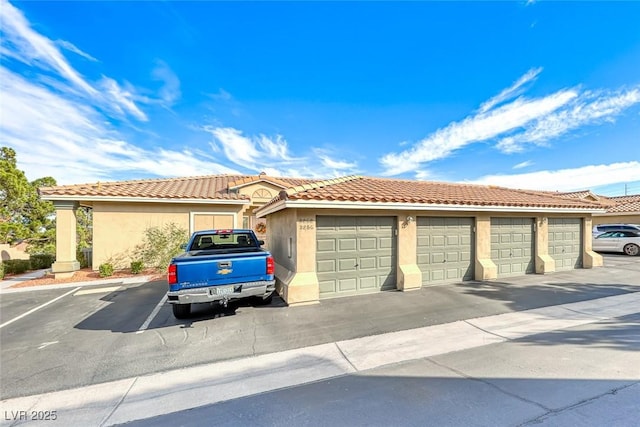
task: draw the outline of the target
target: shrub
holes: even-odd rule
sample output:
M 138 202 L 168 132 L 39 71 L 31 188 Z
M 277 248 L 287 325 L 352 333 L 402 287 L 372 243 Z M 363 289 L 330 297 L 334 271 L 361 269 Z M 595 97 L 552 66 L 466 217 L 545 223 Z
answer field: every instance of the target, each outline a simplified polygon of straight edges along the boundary
M 114 272 L 114 268 L 112 264 L 108 263 L 104 263 L 99 266 L 99 276 L 102 277 L 107 277 L 112 276 Z
M 31 254 L 30 259 L 31 269 L 45 269 L 50 268 L 53 263 L 55 259 L 55 255 L 44 253 L 40 254 Z
M 144 233 L 144 237 L 142 243 L 136 246 L 134 250 L 133 258 L 142 261 L 144 265 L 162 269 L 166 268 L 172 258 L 182 252 L 181 245 L 188 240 L 188 232 L 174 223 L 169 223 L 159 227 L 159 226 L 147 228 Z
M 80 268 L 88 268 L 89 266 L 88 260 L 87 259 L 83 252 L 81 250 L 77 250 L 76 253 L 76 258 L 80 264 Z
M 0 280 L 3 279 L 4 279 L 5 271 L 5 267 L 4 262 L 0 262 Z
M 10 260 L 4 261 L 5 274 L 22 274 L 26 272 L 30 269 L 31 265 L 30 260 L 14 259 L 16 260 Z
M 131 267 L 131 273 L 136 274 L 137 274 L 141 273 L 144 267 L 144 263 L 141 261 L 132 261 L 131 264 L 130 269 Z

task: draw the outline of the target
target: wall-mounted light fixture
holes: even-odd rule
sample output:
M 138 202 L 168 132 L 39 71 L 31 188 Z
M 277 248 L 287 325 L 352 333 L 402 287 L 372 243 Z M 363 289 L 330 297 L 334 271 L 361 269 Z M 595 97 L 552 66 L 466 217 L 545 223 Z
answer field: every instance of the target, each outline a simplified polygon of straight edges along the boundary
M 409 223 L 416 221 L 414 217 L 409 215 L 409 216 L 406 217 L 406 222 Z

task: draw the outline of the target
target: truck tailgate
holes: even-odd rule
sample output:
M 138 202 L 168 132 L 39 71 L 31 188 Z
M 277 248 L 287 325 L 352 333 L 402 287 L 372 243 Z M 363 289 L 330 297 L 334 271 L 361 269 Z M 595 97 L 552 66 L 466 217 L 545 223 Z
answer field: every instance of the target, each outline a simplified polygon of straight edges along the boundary
M 236 253 L 209 255 L 190 255 L 173 259 L 177 269 L 177 284 L 171 286 L 172 290 L 207 286 L 224 285 L 246 282 L 262 281 L 270 279 L 266 271 L 266 262 L 267 254 L 261 250 L 247 253 Z

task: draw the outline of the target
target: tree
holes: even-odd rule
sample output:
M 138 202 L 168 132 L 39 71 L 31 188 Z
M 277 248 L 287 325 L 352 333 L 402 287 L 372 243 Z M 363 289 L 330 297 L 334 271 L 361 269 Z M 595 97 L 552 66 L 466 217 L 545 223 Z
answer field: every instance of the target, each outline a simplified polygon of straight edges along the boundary
M 3 146 L 0 150 L 0 198 L 2 202 L 0 209 L 0 243 L 12 243 L 19 240 L 27 240 L 30 245 L 30 253 L 38 252 L 55 253 L 55 233 L 54 208 L 52 203 L 40 199 L 38 192 L 39 187 L 56 185 L 55 179 L 51 177 L 39 178 L 30 183 L 23 171 L 18 169 L 15 150 Z

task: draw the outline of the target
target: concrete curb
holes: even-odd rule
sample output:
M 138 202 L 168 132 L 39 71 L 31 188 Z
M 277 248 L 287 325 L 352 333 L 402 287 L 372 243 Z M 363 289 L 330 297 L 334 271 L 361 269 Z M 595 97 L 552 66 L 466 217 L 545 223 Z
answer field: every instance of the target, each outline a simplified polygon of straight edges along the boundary
M 337 342 L 186 368 L 68 390 L 2 401 L 2 407 L 9 411 L 57 411 L 57 420 L 51 424 L 94 426 L 114 425 L 208 405 L 242 397 L 345 375 L 386 365 L 458 351 L 597 322 L 606 319 L 638 313 L 640 309 L 640 291 L 598 299 L 490 316 Z M 26 425 L 39 423 L 34 421 L 19 424 Z M 0 425 L 9 425 L 5 420 Z
M 141 284 L 150 281 L 153 276 L 149 275 L 141 276 L 107 279 L 91 281 L 71 282 L 63 284 L 34 286 L 17 288 L 4 288 L 0 289 L 0 294 L 4 294 L 45 290 L 62 289 L 78 287 L 113 284 Z M 17 282 L 13 282 L 12 286 L 16 284 Z

